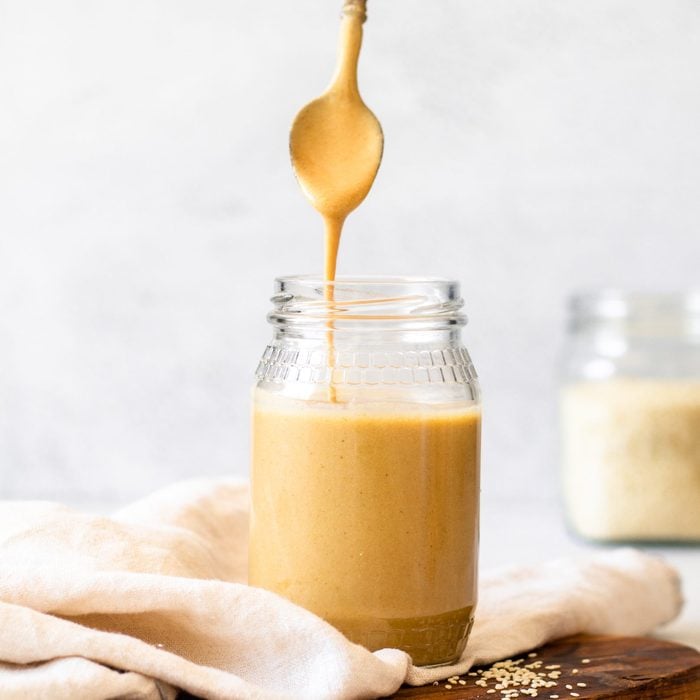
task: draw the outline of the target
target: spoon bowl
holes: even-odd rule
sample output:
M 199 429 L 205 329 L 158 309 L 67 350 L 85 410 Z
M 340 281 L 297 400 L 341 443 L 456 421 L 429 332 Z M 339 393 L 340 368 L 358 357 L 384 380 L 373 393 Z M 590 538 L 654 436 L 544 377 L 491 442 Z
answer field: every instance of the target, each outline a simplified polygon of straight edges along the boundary
M 290 135 L 290 153 L 296 176 L 304 193 L 315 208 L 325 216 L 343 219 L 365 199 L 374 181 L 381 162 L 384 140 L 380 122 L 358 95 L 354 95 L 333 88 L 301 109 L 293 123 Z

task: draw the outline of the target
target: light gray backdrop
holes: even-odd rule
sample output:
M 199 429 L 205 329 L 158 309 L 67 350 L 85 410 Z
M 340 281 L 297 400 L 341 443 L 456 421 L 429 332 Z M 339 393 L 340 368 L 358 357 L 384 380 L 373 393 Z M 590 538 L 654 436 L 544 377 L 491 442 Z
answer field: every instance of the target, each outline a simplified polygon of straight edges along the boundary
M 323 89 L 333 68 L 339 1 L 145 0 L 140 2 L 0 0 L 0 495 L 108 502 L 125 500 L 178 478 L 203 474 L 247 473 L 248 392 L 254 367 L 270 333 L 264 319 L 275 274 L 320 270 L 321 224 L 295 184 L 288 162 L 286 133 L 296 109 Z M 483 380 L 486 402 L 484 461 L 486 491 L 521 499 L 556 497 L 555 377 L 565 298 L 572 289 L 606 285 L 648 289 L 686 288 L 697 282 L 700 253 L 700 4 L 695 0 L 371 0 L 360 79 L 366 100 L 384 124 L 386 152 L 374 191 L 346 226 L 339 272 L 432 273 L 461 279 L 471 321 L 466 337 Z

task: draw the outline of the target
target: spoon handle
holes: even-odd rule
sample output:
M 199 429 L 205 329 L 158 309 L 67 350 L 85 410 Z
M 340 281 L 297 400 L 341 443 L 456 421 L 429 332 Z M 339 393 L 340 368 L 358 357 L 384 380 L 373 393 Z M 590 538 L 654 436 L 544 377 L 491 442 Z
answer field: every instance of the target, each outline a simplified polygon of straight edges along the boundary
M 367 17 L 367 13 L 366 10 L 367 0 L 345 0 L 342 12 L 343 16 L 353 15 L 358 16 L 363 24 Z
M 366 6 L 367 0 L 345 0 L 341 17 L 341 24 L 336 71 L 331 81 L 328 91 L 359 96 L 357 81 L 357 71 L 359 55 L 362 41 L 363 24 L 366 19 Z

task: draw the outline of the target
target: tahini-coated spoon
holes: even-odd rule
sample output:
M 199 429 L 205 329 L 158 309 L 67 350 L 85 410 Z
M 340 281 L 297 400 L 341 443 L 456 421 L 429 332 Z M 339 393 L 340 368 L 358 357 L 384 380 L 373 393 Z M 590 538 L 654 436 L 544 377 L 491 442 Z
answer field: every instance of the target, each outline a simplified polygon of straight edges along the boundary
M 362 26 L 366 18 L 366 0 L 346 0 L 343 8 L 337 67 L 329 87 L 322 95 L 305 106 L 297 115 L 292 125 L 290 135 L 290 151 L 293 167 L 303 192 L 324 218 L 326 251 L 324 275 L 327 280 L 334 280 L 338 245 L 344 220 L 364 199 L 370 190 L 381 162 L 384 140 L 380 123 L 360 97 L 357 79 L 357 67 L 362 38 Z

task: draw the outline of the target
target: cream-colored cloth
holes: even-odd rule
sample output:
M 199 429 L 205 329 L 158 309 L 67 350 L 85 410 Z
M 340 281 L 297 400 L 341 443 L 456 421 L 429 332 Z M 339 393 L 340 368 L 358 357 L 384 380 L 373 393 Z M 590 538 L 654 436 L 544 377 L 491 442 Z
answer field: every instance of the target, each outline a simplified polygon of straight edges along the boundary
M 476 624 L 466 652 L 459 664 L 438 669 L 416 669 L 403 651 L 388 649 L 372 653 L 347 641 L 340 633 L 314 615 L 266 591 L 245 586 L 248 509 L 247 485 L 230 481 L 198 480 L 174 485 L 107 518 L 87 515 L 53 503 L 0 503 L 0 696 L 3 700 L 26 699 L 174 698 L 180 688 L 205 698 L 293 700 L 320 698 L 375 698 L 393 693 L 404 681 L 417 685 L 466 671 L 474 662 L 490 662 L 533 648 L 550 639 L 579 632 L 643 635 L 676 616 L 682 604 L 676 573 L 662 561 L 630 549 L 502 571 L 482 577 Z

